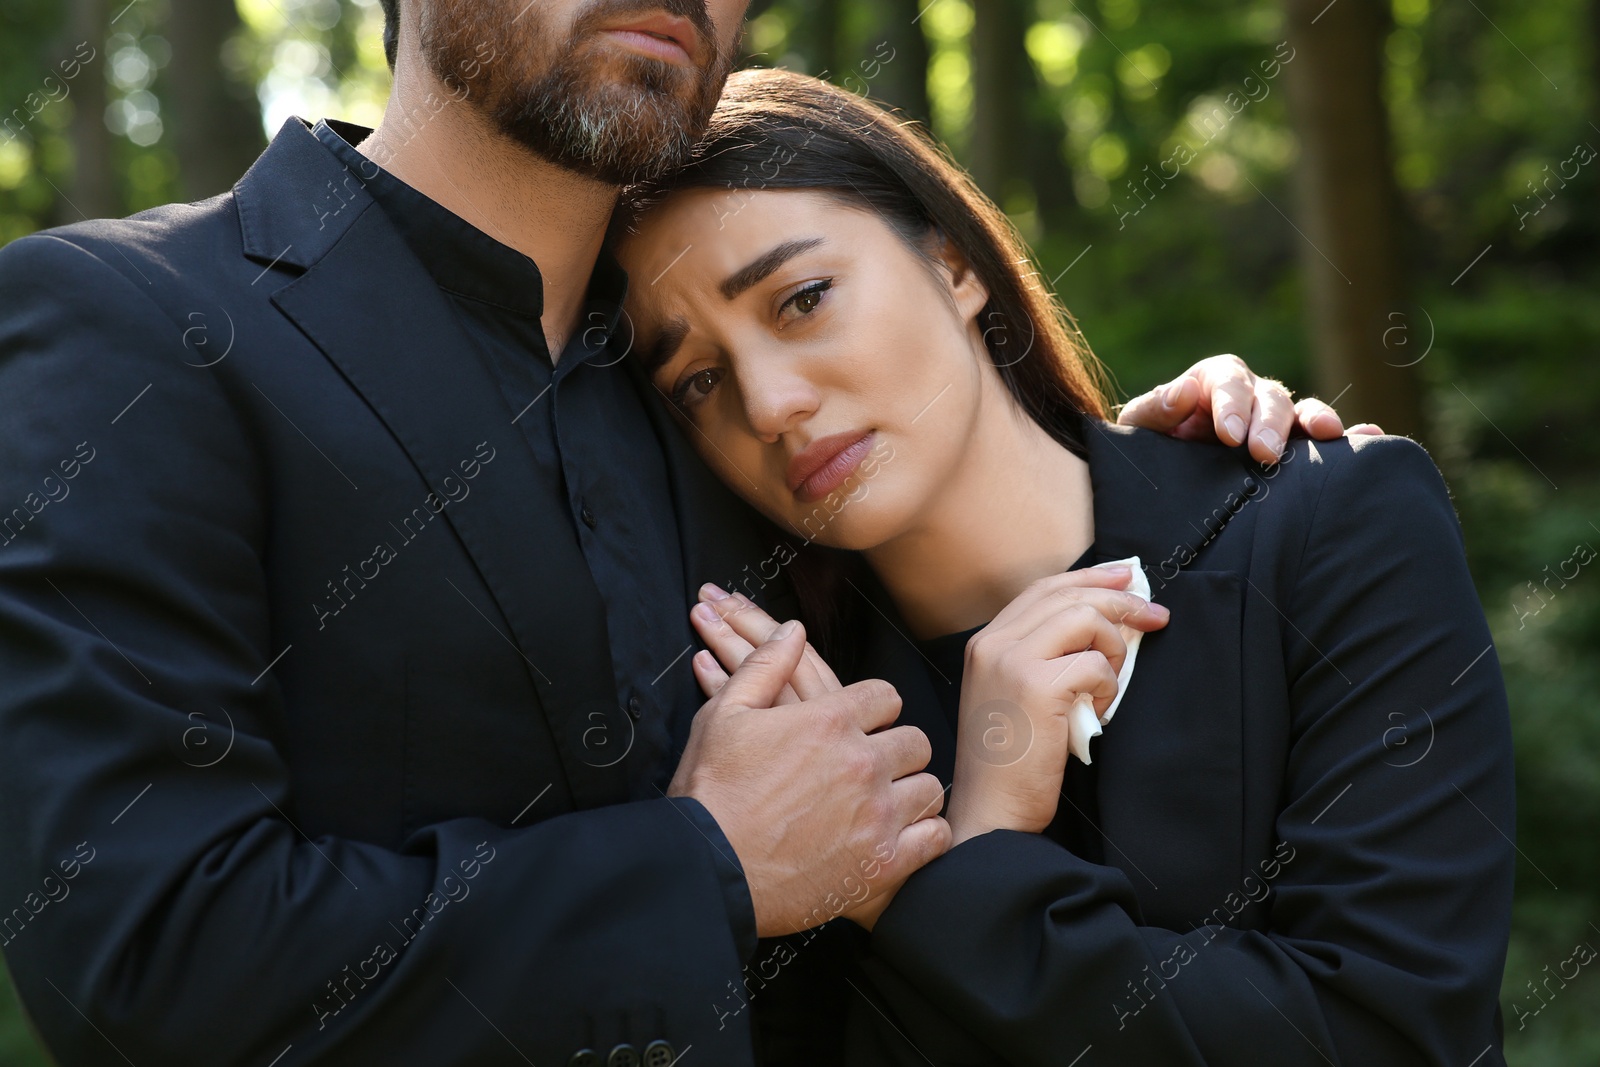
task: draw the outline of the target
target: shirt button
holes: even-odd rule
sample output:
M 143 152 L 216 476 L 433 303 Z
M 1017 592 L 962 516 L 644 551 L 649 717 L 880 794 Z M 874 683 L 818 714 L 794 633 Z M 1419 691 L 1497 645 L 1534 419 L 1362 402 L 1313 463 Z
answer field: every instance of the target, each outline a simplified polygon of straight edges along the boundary
M 586 1048 L 575 1052 L 568 1061 L 568 1067 L 600 1067 L 601 1062 L 598 1053 L 591 1049 Z
M 639 1067 L 640 1059 L 638 1051 L 633 1045 L 624 1042 L 615 1046 L 610 1052 L 607 1059 L 607 1067 Z
M 597 520 L 594 514 L 589 507 L 585 505 L 580 509 L 580 516 L 582 520 L 590 529 L 594 529 L 597 524 Z
M 643 1060 L 644 1067 L 670 1067 L 676 1058 L 673 1046 L 665 1040 L 658 1039 L 645 1046 Z
M 642 715 L 642 708 L 640 700 L 635 696 L 629 698 L 627 709 L 630 717 L 636 721 L 640 719 Z

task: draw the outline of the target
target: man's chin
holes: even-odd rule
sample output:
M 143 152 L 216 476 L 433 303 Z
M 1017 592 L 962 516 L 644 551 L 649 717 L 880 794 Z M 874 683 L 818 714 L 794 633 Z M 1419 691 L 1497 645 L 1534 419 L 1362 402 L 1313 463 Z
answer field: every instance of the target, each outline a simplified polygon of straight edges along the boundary
M 700 116 L 693 76 L 669 78 L 677 84 L 660 85 L 661 72 L 676 73 L 661 61 L 630 55 L 616 55 L 590 67 L 573 77 L 558 72 L 516 109 L 495 115 L 502 131 L 539 156 L 577 173 L 619 186 L 646 179 L 686 162 L 692 145 L 710 116 Z M 640 59 L 649 66 L 641 71 Z

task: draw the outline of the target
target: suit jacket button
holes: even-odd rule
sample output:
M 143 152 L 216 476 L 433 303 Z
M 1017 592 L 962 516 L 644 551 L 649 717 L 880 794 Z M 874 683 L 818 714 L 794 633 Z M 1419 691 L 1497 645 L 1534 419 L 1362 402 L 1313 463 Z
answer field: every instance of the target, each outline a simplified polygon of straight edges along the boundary
M 649 1043 L 644 1049 L 643 1058 L 644 1067 L 669 1067 L 676 1059 L 674 1047 L 667 1041 L 659 1039 Z
M 597 520 L 591 509 L 587 506 L 583 506 L 580 511 L 580 516 L 582 520 L 589 528 L 594 529 L 597 524 Z
M 638 1050 L 631 1044 L 624 1042 L 615 1046 L 610 1052 L 606 1062 L 607 1067 L 639 1067 L 640 1061 Z
M 592 1049 L 585 1048 L 573 1053 L 568 1062 L 568 1067 L 601 1067 L 599 1054 Z
M 642 706 L 638 697 L 634 696 L 629 698 L 627 709 L 630 717 L 636 721 L 640 719 L 642 714 Z

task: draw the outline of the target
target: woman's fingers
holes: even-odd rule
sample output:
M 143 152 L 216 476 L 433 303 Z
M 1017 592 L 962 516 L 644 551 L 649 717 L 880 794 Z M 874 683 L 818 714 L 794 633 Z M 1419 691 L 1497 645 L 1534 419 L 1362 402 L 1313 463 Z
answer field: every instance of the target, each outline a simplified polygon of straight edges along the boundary
M 1058 573 L 1034 581 L 997 613 L 985 628 L 985 632 L 999 633 L 1010 632 L 1022 619 L 1036 617 L 1039 605 L 1066 594 L 1066 590 L 1094 588 L 1124 590 L 1132 577 L 1131 567 L 1125 563 L 1112 566 L 1099 566 Z M 1032 629 L 1031 624 L 1020 632 Z
M 1079 583 L 1101 581 L 1102 568 L 1088 568 L 1044 579 L 1024 603 L 1021 596 L 1008 605 L 1009 616 L 1003 621 L 998 617 L 982 632 L 1002 640 L 1021 641 L 1048 619 L 1079 604 L 1088 604 L 1113 623 L 1124 624 L 1141 631 L 1158 629 L 1165 625 L 1170 616 L 1168 609 L 1120 588 L 1127 583 L 1126 577 L 1111 587 Z M 1068 581 L 1068 575 L 1085 577 Z M 1124 567 L 1121 574 L 1130 574 Z
M 738 593 L 717 598 L 714 594 L 723 592 L 710 582 L 700 589 L 701 603 L 709 605 L 732 632 L 752 647 L 766 641 L 779 624 L 751 600 Z M 793 682 L 795 689 L 807 700 L 814 694 L 835 691 L 843 687 L 836 674 L 808 642 Z
M 718 663 L 714 655 L 705 649 L 695 653 L 691 660 L 694 675 L 707 699 L 713 696 L 728 682 L 729 675 Z
M 696 679 L 707 698 L 715 696 L 729 680 L 729 675 L 708 650 L 701 650 L 690 660 Z M 779 706 L 800 703 L 800 698 L 787 682 L 778 693 L 773 706 Z
M 756 646 L 728 625 L 713 605 L 702 602 L 690 611 L 691 623 L 725 672 L 735 672 Z M 828 689 L 817 677 L 815 667 L 807 663 L 806 656 L 810 649 L 808 642 L 799 662 L 777 698 L 777 705 L 792 704 L 843 687 L 836 685 Z
M 1067 712 L 1080 695 L 1090 696 L 1093 701 L 1095 718 L 1099 719 L 1115 698 L 1118 691 L 1118 667 L 1097 649 L 1089 649 L 1064 655 L 1040 665 L 1042 686 L 1060 705 L 1063 712 Z
M 1085 653 L 1095 653 L 1108 664 L 1113 685 L 1110 693 L 1096 692 L 1097 697 L 1104 695 L 1107 703 L 1115 696 L 1115 679 L 1126 656 L 1126 643 L 1117 625 L 1103 615 L 1099 609 L 1088 604 L 1080 604 L 1045 619 L 1035 631 L 1016 645 L 1017 654 L 1041 662 L 1060 662 L 1064 669 L 1074 657 L 1083 658 Z M 1080 688 L 1076 692 L 1088 691 Z

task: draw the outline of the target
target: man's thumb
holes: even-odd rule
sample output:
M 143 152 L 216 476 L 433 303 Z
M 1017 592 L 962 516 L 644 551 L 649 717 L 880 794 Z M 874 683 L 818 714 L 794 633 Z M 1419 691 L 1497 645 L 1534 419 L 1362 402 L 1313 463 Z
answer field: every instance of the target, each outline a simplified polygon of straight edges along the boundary
M 779 694 L 790 679 L 803 656 L 806 644 L 802 624 L 797 620 L 791 620 L 778 627 L 766 641 L 749 653 L 718 694 L 721 703 L 754 708 L 770 708 L 776 705 Z

